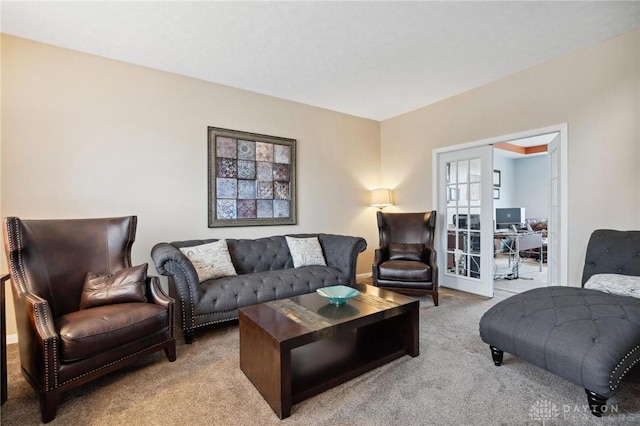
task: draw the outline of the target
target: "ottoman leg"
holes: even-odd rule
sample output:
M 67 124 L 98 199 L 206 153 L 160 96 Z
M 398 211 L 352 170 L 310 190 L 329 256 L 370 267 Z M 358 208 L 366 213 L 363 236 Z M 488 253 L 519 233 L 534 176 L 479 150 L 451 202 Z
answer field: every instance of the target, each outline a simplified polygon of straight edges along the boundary
M 491 352 L 494 363 L 496 366 L 500 366 L 502 364 L 503 356 L 503 351 L 499 349 L 494 346 L 490 345 Z
M 589 406 L 593 415 L 601 418 L 603 412 L 603 408 L 606 404 L 607 398 L 603 396 L 589 390 L 585 389 L 587 395 L 588 401 Z

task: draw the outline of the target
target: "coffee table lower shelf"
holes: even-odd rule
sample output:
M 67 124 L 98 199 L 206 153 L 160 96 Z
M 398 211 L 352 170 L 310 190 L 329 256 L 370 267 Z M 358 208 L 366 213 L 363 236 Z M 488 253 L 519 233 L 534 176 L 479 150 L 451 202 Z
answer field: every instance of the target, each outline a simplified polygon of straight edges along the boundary
M 365 354 L 366 347 L 359 348 L 354 344 L 355 336 L 342 336 L 329 340 L 322 340 L 294 349 L 291 355 L 291 396 L 292 404 L 296 404 L 394 360 L 406 355 L 404 348 L 395 344 L 390 344 L 388 350 L 383 351 L 379 350 L 371 354 Z
M 310 331 L 292 321 L 286 324 L 288 331 L 278 338 L 262 327 L 266 324 L 272 324 L 284 320 L 274 311 L 266 310 L 258 305 L 239 309 L 240 353 L 240 368 L 281 419 L 291 416 L 291 406 L 405 355 L 419 356 L 418 335 L 418 301 L 414 305 L 387 315 L 362 317 L 326 328 Z M 283 324 L 270 330 L 283 331 Z

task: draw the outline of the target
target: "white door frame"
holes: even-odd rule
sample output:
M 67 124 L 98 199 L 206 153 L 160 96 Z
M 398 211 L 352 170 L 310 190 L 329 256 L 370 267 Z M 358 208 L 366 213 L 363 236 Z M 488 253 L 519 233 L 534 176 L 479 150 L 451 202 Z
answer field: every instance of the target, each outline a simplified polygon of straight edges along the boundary
M 559 152 L 560 199 L 559 206 L 559 239 L 557 243 L 558 251 L 558 261 L 559 265 L 556 277 L 550 277 L 549 285 L 568 285 L 568 151 L 568 123 L 564 123 L 541 128 L 528 130 L 521 132 L 484 139 L 435 149 L 432 152 L 432 205 L 437 207 L 439 203 L 439 193 L 438 189 L 440 185 L 438 171 L 439 157 L 441 153 L 488 145 L 494 145 L 501 142 L 526 138 L 551 133 L 558 132 L 560 145 Z M 435 249 L 440 253 L 446 253 L 446 247 L 442 247 L 443 235 L 436 235 L 436 240 L 441 244 Z M 444 261 L 446 256 L 440 255 L 438 259 L 438 267 L 441 274 L 444 269 Z M 438 211 L 438 216 L 445 217 L 446 212 Z M 488 226 L 492 228 L 493 224 L 482 224 L 483 227 Z

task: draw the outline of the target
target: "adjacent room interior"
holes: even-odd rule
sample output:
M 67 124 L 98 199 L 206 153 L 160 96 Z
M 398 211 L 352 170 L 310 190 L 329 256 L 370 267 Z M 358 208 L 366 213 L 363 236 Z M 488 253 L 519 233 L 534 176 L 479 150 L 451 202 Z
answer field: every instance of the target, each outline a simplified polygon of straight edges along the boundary
M 549 213 L 548 203 L 549 197 L 549 161 L 547 153 L 547 146 L 558 134 L 552 133 L 529 138 L 501 143 L 494 145 L 494 167 L 497 177 L 494 183 L 494 197 L 496 240 L 496 268 L 494 286 L 504 291 L 519 292 L 531 288 L 548 286 L 546 250 L 548 246 L 547 224 Z M 510 231 L 514 231 L 522 237 L 528 238 L 525 249 L 519 250 Z M 518 268 L 517 280 L 514 280 L 514 268 Z

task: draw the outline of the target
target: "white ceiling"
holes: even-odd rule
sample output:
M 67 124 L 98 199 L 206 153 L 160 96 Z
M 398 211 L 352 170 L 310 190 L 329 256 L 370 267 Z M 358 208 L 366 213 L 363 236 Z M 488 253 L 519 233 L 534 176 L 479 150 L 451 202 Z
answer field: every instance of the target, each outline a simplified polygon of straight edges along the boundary
M 1 1 L 1 31 L 8 34 L 196 78 L 376 120 L 384 120 L 455 95 L 640 27 L 640 2 L 575 2 L 496 2 L 492 1 L 444 2 L 308 2 L 205 2 L 94 2 L 23 2 Z

